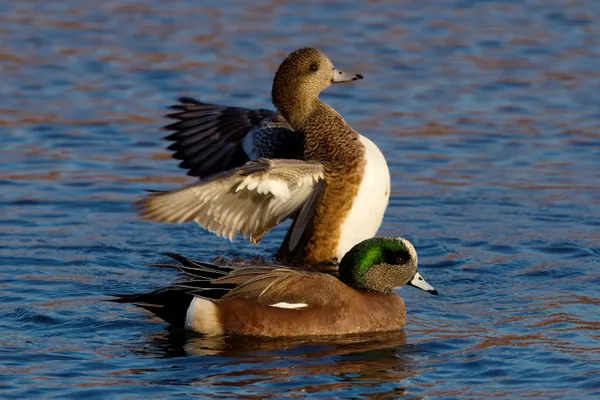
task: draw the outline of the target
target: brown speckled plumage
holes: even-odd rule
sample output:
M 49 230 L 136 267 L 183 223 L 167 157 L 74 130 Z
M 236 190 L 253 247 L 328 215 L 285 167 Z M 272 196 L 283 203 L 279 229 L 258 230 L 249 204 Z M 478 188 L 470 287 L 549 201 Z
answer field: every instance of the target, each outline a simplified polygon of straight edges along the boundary
M 359 188 L 364 172 L 364 146 L 360 143 L 358 135 L 343 119 L 337 112 L 327 105 L 320 102 L 312 117 L 305 125 L 304 132 L 307 137 L 304 150 L 304 157 L 308 160 L 319 160 L 324 166 L 324 179 L 327 184 L 322 198 L 314 213 L 313 219 L 307 228 L 302 243 L 303 247 L 291 253 L 286 245 L 288 238 L 283 243 L 278 254 L 280 260 L 287 262 L 315 264 L 332 259 L 335 255 L 335 250 L 338 245 L 342 223 L 349 212 Z M 329 135 L 328 132 L 336 132 L 336 135 Z
M 417 270 L 415 265 L 415 269 L 407 268 L 399 272 L 397 266 L 386 263 L 382 263 L 377 266 L 377 268 L 372 268 L 365 274 L 363 282 L 357 287 L 377 292 L 384 293 L 392 293 L 393 288 L 400 287 L 406 284 L 413 277 Z
M 364 146 L 360 143 L 358 135 L 333 108 L 319 100 L 318 94 L 331 84 L 324 75 L 334 67 L 327 57 L 316 49 L 307 48 L 294 51 L 280 66 L 274 79 L 272 95 L 274 104 L 290 124 L 295 131 L 303 133 L 305 137 L 304 152 L 304 160 L 317 160 L 323 164 L 326 188 L 301 241 L 299 248 L 290 250 L 288 245 L 291 229 L 277 255 L 279 260 L 287 262 L 315 264 L 333 259 L 339 239 L 342 223 L 349 212 L 360 185 L 364 172 Z M 316 64 L 318 68 L 317 73 L 311 73 L 309 67 Z M 299 71 L 305 72 L 298 80 Z
M 183 105 L 173 107 L 181 112 L 170 115 L 180 121 L 166 127 L 177 131 L 168 139 L 176 142 L 170 147 L 178 152 L 174 156 L 183 160 L 182 166 L 191 168 L 190 173 L 201 176 L 209 172 L 218 172 L 220 167 L 233 167 L 233 177 L 249 157 L 296 158 L 309 162 L 322 164 L 324 185 L 314 180 L 313 194 L 306 197 L 306 203 L 313 201 L 310 207 L 301 205 L 288 215 L 281 214 L 272 219 L 268 211 L 258 209 L 270 202 L 261 200 L 259 195 L 240 192 L 239 196 L 255 198 L 256 209 L 235 210 L 233 199 L 228 201 L 229 214 L 249 213 L 277 223 L 287 217 L 295 219 L 278 253 L 278 260 L 287 262 L 316 264 L 330 260 L 334 257 L 341 235 L 342 226 L 352 207 L 365 172 L 365 148 L 358 135 L 334 109 L 319 100 L 319 93 L 334 83 L 334 69 L 330 60 L 318 49 L 304 48 L 291 53 L 281 64 L 274 78 L 272 92 L 273 103 L 279 112 L 210 105 L 187 99 L 182 100 Z M 194 207 L 184 207 L 183 203 L 191 197 L 188 192 L 180 191 L 182 195 L 168 197 L 158 194 L 137 203 L 141 208 L 142 216 L 159 222 L 178 223 L 193 221 L 214 232 L 232 238 L 239 224 L 229 224 L 233 219 L 208 203 L 194 203 Z M 275 224 L 258 222 L 248 226 L 244 234 L 257 244 Z M 214 194 L 202 201 L 218 204 L 226 194 L 213 190 Z M 195 192 L 199 197 L 206 186 L 198 184 Z M 348 80 L 362 79 L 361 75 L 353 75 Z M 286 137 L 290 138 L 287 147 L 283 145 Z M 265 196 L 277 196 L 273 191 Z M 248 146 L 255 146 L 249 154 Z M 294 181 L 285 181 L 292 186 Z M 186 218 L 173 218 L 182 215 Z M 187 199 L 182 196 L 188 193 Z

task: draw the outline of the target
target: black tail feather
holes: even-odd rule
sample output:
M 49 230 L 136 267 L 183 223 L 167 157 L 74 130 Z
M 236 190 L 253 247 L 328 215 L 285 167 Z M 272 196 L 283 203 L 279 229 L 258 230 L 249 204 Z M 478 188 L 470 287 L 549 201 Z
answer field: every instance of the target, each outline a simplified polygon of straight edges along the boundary
M 137 294 L 116 294 L 114 299 L 110 299 L 107 301 L 118 303 L 129 303 L 148 310 L 175 327 L 183 328 L 185 323 L 187 312 L 194 295 L 182 290 L 168 288 Z
M 193 261 L 175 253 L 162 253 L 165 255 L 172 258 L 180 263 L 182 265 L 175 265 L 176 268 L 188 275 L 195 278 L 212 280 L 226 275 L 233 269 L 229 267 L 223 267 L 208 263 Z
M 148 264 L 149 267 L 165 268 L 174 269 L 179 269 L 179 266 L 174 264 L 169 264 L 155 263 L 153 264 Z
M 210 299 L 219 299 L 230 291 L 236 285 L 230 284 L 212 284 L 213 280 L 227 275 L 233 268 L 229 267 L 194 261 L 175 253 L 163 253 L 167 256 L 175 260 L 181 264 L 150 264 L 155 267 L 178 269 L 185 274 L 175 281 L 168 287 L 137 294 L 117 294 L 107 301 L 118 303 L 129 303 L 150 311 L 175 327 L 183 328 L 186 320 L 187 311 L 195 295 Z

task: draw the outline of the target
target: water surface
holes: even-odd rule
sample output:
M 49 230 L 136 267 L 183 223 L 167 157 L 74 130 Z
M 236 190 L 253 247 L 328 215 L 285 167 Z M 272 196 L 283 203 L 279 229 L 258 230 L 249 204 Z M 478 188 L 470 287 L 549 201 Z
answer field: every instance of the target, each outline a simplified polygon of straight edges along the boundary
M 298 2 L 225 0 L 216 5 L 195 1 L 74 1 L 50 2 L 18 0 L 0 3 L 0 237 L 0 392 L 3 398 L 69 397 L 114 398 L 190 397 L 251 398 L 283 397 L 464 398 L 598 398 L 600 394 L 600 109 L 600 11 L 593 0 Z M 268 107 L 271 78 L 279 62 L 290 50 L 309 45 L 323 49 L 338 67 L 365 74 L 363 82 L 331 88 L 321 97 L 385 152 L 392 174 L 392 199 L 379 234 L 406 237 L 416 245 L 424 277 L 442 293 L 438 298 L 410 288 L 401 289 L 410 316 L 404 332 L 335 339 L 269 341 L 207 338 L 168 329 L 163 322 L 136 308 L 101 302 L 105 294 L 142 291 L 170 283 L 176 273 L 145 267 L 149 263 L 166 260 L 159 253 L 172 250 L 200 260 L 221 256 L 269 256 L 283 239 L 285 227 L 272 231 L 258 247 L 239 241 L 232 245 L 192 225 L 166 226 L 139 221 L 131 205 L 146 189 L 168 189 L 192 182 L 170 157 L 160 131 L 166 106 L 183 94 L 207 101 L 251 107 Z

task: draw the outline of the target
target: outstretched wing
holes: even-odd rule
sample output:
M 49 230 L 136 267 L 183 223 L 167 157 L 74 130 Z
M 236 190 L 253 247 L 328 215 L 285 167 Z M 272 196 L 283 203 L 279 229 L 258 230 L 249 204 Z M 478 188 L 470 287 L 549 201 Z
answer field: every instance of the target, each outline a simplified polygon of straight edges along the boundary
M 293 158 L 297 154 L 301 154 L 300 144 L 303 136 L 293 130 L 278 113 L 265 109 L 252 109 L 224 106 L 205 103 L 189 98 L 179 98 L 179 104 L 169 107 L 177 111 L 166 116 L 177 121 L 163 128 L 174 132 L 164 138 L 173 142 L 168 148 L 174 152 L 173 157 L 182 161 L 179 166 L 188 170 L 188 175 L 204 177 L 240 166 L 248 161 L 259 157 L 272 158 Z
M 325 185 L 323 167 L 321 163 L 314 161 L 275 159 L 260 159 L 246 163 L 240 167 L 212 177 L 179 190 L 152 194 L 137 203 L 143 217 L 153 221 L 167 223 L 181 223 L 194 221 L 209 231 L 233 241 L 238 232 L 244 237 L 249 237 L 253 243 L 259 243 L 264 234 L 300 208 L 310 198 L 310 203 L 315 203 L 313 192 L 322 193 Z

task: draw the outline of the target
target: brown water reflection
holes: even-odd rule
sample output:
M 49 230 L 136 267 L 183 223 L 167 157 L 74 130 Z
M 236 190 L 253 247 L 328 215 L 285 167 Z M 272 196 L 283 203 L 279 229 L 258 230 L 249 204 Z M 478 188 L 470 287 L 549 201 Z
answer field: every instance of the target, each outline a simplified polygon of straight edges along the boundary
M 338 378 L 338 383 L 315 383 L 296 388 L 291 388 L 287 395 L 294 398 L 293 393 L 312 393 L 327 392 L 359 387 L 371 388 L 378 397 L 402 393 L 405 389 L 399 382 L 415 376 L 416 372 L 410 368 L 410 359 L 418 356 L 419 350 L 407 344 L 405 332 L 395 332 L 378 334 L 376 338 L 371 335 L 363 335 L 340 337 L 328 337 L 273 339 L 267 340 L 256 338 L 252 339 L 201 337 L 194 334 L 174 330 L 149 337 L 148 342 L 140 349 L 131 350 L 142 355 L 153 355 L 157 352 L 167 357 L 210 356 L 217 356 L 229 359 L 223 365 L 203 372 L 203 377 L 193 385 L 212 386 L 220 386 L 233 384 L 237 387 L 251 386 L 258 383 L 275 385 L 304 378 L 308 376 L 332 375 Z M 381 391 L 376 389 L 383 384 L 390 384 L 394 387 Z M 150 369 L 136 371 L 142 373 L 157 372 Z M 281 395 L 275 392 L 265 397 L 276 397 Z M 231 371 L 221 374 L 223 369 Z M 314 362 L 321 359 L 326 362 Z

